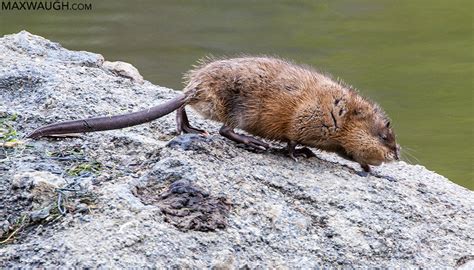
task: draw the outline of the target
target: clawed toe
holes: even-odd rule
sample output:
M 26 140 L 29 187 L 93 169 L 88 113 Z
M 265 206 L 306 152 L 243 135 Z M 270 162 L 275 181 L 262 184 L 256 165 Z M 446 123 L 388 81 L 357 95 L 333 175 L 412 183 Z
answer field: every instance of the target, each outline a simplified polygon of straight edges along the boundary
M 313 151 L 306 147 L 302 147 L 304 148 L 296 149 L 295 148 L 295 153 L 298 157 L 299 156 L 307 158 L 316 157 L 316 156 Z
M 266 150 L 270 147 L 269 146 L 268 144 L 256 139 L 252 137 L 246 137 L 244 141 L 244 144 L 248 145 L 248 146 L 262 150 Z M 245 135 L 240 135 L 243 136 Z
M 182 129 L 183 132 L 185 133 L 200 134 L 206 136 L 210 135 L 209 134 L 207 131 L 200 129 L 195 128 L 191 126 L 184 126 Z
M 287 148 L 288 154 L 293 160 L 298 161 L 297 157 L 298 158 L 299 157 L 307 158 L 316 157 L 316 156 L 313 151 L 306 147 L 304 147 L 297 149 L 295 148 L 297 144 L 296 142 L 290 141 Z
M 253 137 L 235 133 L 232 128 L 229 127 L 224 125 L 225 126 L 222 126 L 219 132 L 221 135 L 235 142 L 244 144 L 244 145 L 260 150 L 267 150 L 270 146 L 266 143 L 263 142 Z

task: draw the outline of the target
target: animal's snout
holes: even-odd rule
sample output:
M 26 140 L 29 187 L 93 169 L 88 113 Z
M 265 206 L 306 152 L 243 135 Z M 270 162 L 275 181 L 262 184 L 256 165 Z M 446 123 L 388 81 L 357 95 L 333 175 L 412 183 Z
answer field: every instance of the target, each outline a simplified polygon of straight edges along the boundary
M 394 156 L 395 160 L 400 160 L 400 154 L 401 146 L 397 144 L 394 151 Z

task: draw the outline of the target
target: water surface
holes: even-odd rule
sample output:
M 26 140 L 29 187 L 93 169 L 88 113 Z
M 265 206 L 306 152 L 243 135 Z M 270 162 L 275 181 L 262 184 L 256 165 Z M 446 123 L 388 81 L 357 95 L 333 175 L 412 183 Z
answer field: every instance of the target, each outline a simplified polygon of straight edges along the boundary
M 178 89 L 182 88 L 181 76 L 198 59 L 206 55 L 231 56 L 243 53 L 275 55 L 312 65 L 343 79 L 382 105 L 392 119 L 400 144 L 414 156 L 409 159 L 441 174 L 461 185 L 474 189 L 473 155 L 473 81 L 474 45 L 472 23 L 472 1 L 387 1 L 373 0 L 361 1 L 150 1 L 103 0 L 88 2 L 93 4 L 93 11 L 0 11 L 0 34 L 14 33 L 24 29 L 60 43 L 67 48 L 101 53 L 109 60 L 123 60 L 136 66 L 145 78 L 153 83 Z

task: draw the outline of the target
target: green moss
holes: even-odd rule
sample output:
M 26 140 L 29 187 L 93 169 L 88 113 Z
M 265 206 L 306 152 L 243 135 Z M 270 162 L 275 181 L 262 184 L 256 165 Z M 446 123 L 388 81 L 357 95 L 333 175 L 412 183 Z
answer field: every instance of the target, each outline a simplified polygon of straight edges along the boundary
M 62 157 L 81 158 L 85 157 L 84 156 L 84 153 L 82 149 L 75 147 L 71 147 L 73 148 L 62 149 L 55 151 L 50 151 L 46 150 L 45 153 L 47 157 L 51 157 L 55 158 Z
M 8 115 L 4 117 L 0 118 L 0 140 L 3 142 L 14 142 L 18 140 L 19 136 L 18 132 L 16 130 L 13 126 L 14 123 L 18 118 L 17 114 L 11 114 L 13 115 Z
M 86 172 L 90 172 L 96 174 L 102 170 L 102 164 L 96 161 L 91 161 L 93 162 L 87 162 L 78 164 L 67 170 L 67 174 L 71 176 L 78 176 Z

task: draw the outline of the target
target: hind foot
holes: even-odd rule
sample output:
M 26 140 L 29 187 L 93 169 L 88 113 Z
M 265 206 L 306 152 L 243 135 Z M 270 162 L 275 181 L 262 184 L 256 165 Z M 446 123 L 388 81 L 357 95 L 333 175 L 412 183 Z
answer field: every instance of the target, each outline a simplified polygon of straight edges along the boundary
M 178 134 L 184 133 L 188 133 L 201 134 L 206 136 L 209 135 L 205 130 L 198 129 L 193 127 L 189 124 L 189 122 L 184 106 L 177 110 L 176 119 L 177 126 L 177 130 Z
M 270 147 L 268 144 L 261 141 L 255 138 L 248 136 L 240 134 L 235 133 L 233 129 L 233 128 L 223 125 L 219 131 L 220 134 L 225 137 L 235 142 L 244 144 L 253 148 L 262 150 L 266 150 Z

